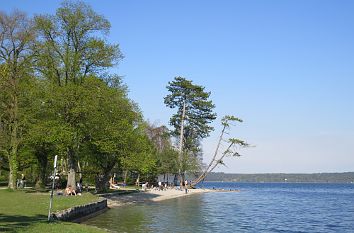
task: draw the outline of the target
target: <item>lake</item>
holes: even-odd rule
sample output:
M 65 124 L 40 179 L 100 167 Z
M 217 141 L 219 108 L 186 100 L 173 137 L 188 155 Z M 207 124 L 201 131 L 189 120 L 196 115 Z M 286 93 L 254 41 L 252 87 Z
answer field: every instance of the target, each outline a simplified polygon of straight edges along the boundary
M 354 184 L 339 184 L 257 183 L 227 183 L 206 182 L 202 185 L 207 188 L 239 189 L 241 192 L 223 192 L 198 194 L 160 202 L 129 205 L 111 209 L 103 214 L 89 220 L 84 223 L 117 232 L 207 232 L 354 232 Z

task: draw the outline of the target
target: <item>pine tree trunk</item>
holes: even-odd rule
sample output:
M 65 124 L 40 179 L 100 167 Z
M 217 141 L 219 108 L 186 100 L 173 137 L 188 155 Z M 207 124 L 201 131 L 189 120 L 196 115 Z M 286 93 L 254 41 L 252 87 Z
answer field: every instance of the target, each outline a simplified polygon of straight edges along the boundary
M 196 185 L 200 182 L 205 179 L 206 175 L 210 172 L 209 170 L 213 164 L 216 160 L 216 157 L 218 153 L 219 149 L 220 146 L 226 129 L 226 125 L 224 125 L 221 133 L 219 139 L 217 146 L 212 159 L 208 166 L 199 177 L 190 184 L 191 186 L 195 186 Z
M 182 178 L 182 176 L 181 172 L 183 161 L 182 163 L 183 146 L 184 127 L 184 122 L 185 116 L 186 104 L 184 99 L 183 105 L 183 109 L 181 119 L 180 135 L 179 148 L 179 175 L 180 179 Z M 181 180 L 180 181 L 181 182 L 185 182 Z

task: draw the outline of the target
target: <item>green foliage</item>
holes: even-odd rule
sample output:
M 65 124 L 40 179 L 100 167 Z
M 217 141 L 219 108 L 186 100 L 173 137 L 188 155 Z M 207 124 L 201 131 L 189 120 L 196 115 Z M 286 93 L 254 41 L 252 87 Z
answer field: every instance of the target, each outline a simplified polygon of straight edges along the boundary
M 9 170 L 10 184 L 12 188 L 19 173 L 24 173 L 40 186 L 44 186 L 51 171 L 55 154 L 59 156 L 58 170 L 68 176 L 68 184 L 75 186 L 75 172 L 79 169 L 84 174 L 96 176 L 96 185 L 101 183 L 103 190 L 113 169 L 128 170 L 142 175 L 153 176 L 159 173 L 175 173 L 181 168 L 194 171 L 199 165 L 199 160 L 195 156 L 199 151 L 200 140 L 208 136 L 213 128 L 209 125 L 216 116 L 213 112 L 214 105 L 209 99 L 210 93 L 204 91 L 204 87 L 195 85 L 190 81 L 180 77 L 169 83 L 168 89 L 172 93 L 165 98 L 166 105 L 172 108 L 178 108 L 177 113 L 171 117 L 171 123 L 174 127 L 173 135 L 177 136 L 180 130 L 182 106 L 186 105 L 185 132 L 185 151 L 182 165 L 177 152 L 173 149 L 169 133 L 166 127 L 151 127 L 146 124 L 138 107 L 127 97 L 127 88 L 117 75 L 107 74 L 110 68 L 117 64 L 123 57 L 118 45 L 108 43 L 107 36 L 111 27 L 109 21 L 97 13 L 86 3 L 78 1 L 64 1 L 54 15 L 38 15 L 32 19 L 17 11 L 9 15 L 0 12 L 0 40 L 1 44 L 0 55 L 0 170 Z
M 34 17 L 38 38 L 34 51 L 36 58 L 36 68 L 43 79 L 47 88 L 47 94 L 43 103 L 48 106 L 47 112 L 51 119 L 47 122 L 50 127 L 50 140 L 55 143 L 59 153 L 67 158 L 69 171 L 68 184 L 75 188 L 75 175 L 76 165 L 83 148 L 89 148 L 99 154 L 111 158 L 113 154 L 117 156 L 117 144 L 125 142 L 125 134 L 119 136 L 119 132 L 123 132 L 122 128 L 126 129 L 132 120 L 114 122 L 110 131 L 108 125 L 119 118 L 126 109 L 124 101 L 121 94 L 110 89 L 104 82 L 98 81 L 97 77 L 102 76 L 105 70 L 115 64 L 123 57 L 118 46 L 107 43 L 106 36 L 111 28 L 108 20 L 94 12 L 90 6 L 82 2 L 64 1 L 57 10 L 55 15 L 42 15 Z M 109 104 L 115 105 L 110 110 Z M 132 115 L 127 112 L 127 119 Z M 105 170 L 109 170 L 109 166 L 105 166 Z M 117 112 L 118 107 L 123 108 Z M 113 95 L 112 101 L 108 102 Z M 89 140 L 90 144 L 86 145 Z
M 171 93 L 164 98 L 164 103 L 171 108 L 177 108 L 177 112 L 170 119 L 170 123 L 174 128 L 171 135 L 178 137 L 180 132 L 181 123 L 182 117 L 183 107 L 185 104 L 185 113 L 184 148 L 188 151 L 198 151 L 199 141 L 200 140 L 208 136 L 213 129 L 209 124 L 216 118 L 216 114 L 212 111 L 215 107 L 211 100 L 209 100 L 211 92 L 206 92 L 204 87 L 192 83 L 191 81 L 181 77 L 176 77 L 173 81 L 169 82 L 167 89 Z
M 87 159 L 97 165 L 101 171 L 111 170 L 118 161 L 118 159 L 130 152 L 131 148 L 131 140 L 134 139 L 134 125 L 140 118 L 140 114 L 136 112 L 133 104 L 126 96 L 126 92 L 124 87 L 117 86 L 113 88 L 108 86 L 104 81 L 93 77 L 88 79 L 84 84 L 85 90 L 91 95 L 86 99 L 88 116 L 84 126 L 85 135 L 84 142 L 91 151 L 90 155 Z
M 167 148 L 162 151 L 158 153 L 158 170 L 159 174 L 176 174 L 178 173 L 179 163 L 179 159 L 178 150 L 177 152 L 174 148 L 170 147 L 171 148 Z
M 147 123 L 145 127 L 145 131 L 147 136 L 151 142 L 154 147 L 154 152 L 157 158 L 157 170 L 156 170 L 158 174 L 171 174 L 178 173 L 179 162 L 178 153 L 172 146 L 171 141 L 170 134 L 166 126 L 155 126 Z
M 82 83 L 85 78 L 91 74 L 97 74 L 103 70 L 114 65 L 123 57 L 119 49 L 119 45 L 111 45 L 106 42 L 105 37 L 109 33 L 110 27 L 109 21 L 102 16 L 93 11 L 90 6 L 82 2 L 75 2 L 65 1 L 57 10 L 55 15 L 43 15 L 35 17 L 36 28 L 39 35 L 39 41 L 36 47 L 36 52 L 38 59 L 37 65 L 42 74 L 47 78 L 60 85 L 66 85 L 69 83 Z
M 25 14 L 19 11 L 15 11 L 8 15 L 0 11 L 0 64 L 1 68 L 0 75 L 0 87 L 2 91 L 0 93 L 0 143 L 2 154 L 7 154 L 9 165 L 9 187 L 15 190 L 18 168 L 18 150 L 21 145 L 21 140 L 24 130 L 21 115 L 21 82 L 32 74 L 31 60 L 32 60 L 30 49 L 34 41 L 34 33 L 32 21 L 27 18 Z
M 136 172 L 142 175 L 145 175 L 149 173 L 156 173 L 156 166 L 157 160 L 153 144 L 152 143 L 147 136 L 145 130 L 145 124 L 139 124 L 134 130 L 134 137 L 130 139 L 129 150 L 126 155 L 122 159 L 122 165 L 124 169 Z

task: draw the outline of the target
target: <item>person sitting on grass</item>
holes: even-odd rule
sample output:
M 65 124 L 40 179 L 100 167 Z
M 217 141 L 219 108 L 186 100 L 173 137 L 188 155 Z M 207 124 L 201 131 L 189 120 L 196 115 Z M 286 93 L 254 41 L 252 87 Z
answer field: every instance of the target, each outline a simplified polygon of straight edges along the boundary
M 142 185 L 142 189 L 143 191 L 147 191 L 148 186 L 148 182 L 147 182 L 143 184 Z
M 109 179 L 110 189 L 120 189 L 120 186 L 116 185 L 114 181 L 115 176 L 113 177 L 111 177 L 110 181 Z
M 76 192 L 71 186 L 70 184 L 65 190 L 65 195 L 69 196 L 70 195 L 75 195 L 76 197 Z

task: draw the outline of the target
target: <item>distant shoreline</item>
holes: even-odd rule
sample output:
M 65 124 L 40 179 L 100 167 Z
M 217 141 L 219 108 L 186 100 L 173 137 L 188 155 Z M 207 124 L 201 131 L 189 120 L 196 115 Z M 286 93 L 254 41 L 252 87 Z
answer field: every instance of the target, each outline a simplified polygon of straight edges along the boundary
M 291 182 L 287 181 L 281 182 L 282 181 L 276 182 L 263 182 L 257 181 L 259 182 L 253 181 L 204 181 L 204 183 L 245 183 L 262 184 L 262 183 L 267 184 L 271 183 L 278 184 L 287 184 L 285 183 L 292 184 L 354 184 L 354 180 L 353 182 Z
M 354 183 L 354 172 L 330 173 L 276 173 L 270 173 L 248 174 L 236 174 L 217 172 L 219 173 L 211 173 L 206 177 L 205 182 L 230 182 L 253 183 Z

